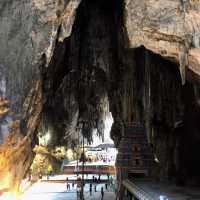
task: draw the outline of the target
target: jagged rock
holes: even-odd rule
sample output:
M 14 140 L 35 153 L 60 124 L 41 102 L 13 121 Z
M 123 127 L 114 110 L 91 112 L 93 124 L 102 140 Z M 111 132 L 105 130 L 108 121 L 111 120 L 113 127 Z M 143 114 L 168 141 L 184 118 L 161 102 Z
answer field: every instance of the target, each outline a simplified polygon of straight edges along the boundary
M 41 82 L 37 82 L 34 89 L 33 89 L 31 97 L 27 101 L 28 104 L 26 116 L 26 127 L 22 130 L 26 132 L 26 137 L 22 131 L 20 121 L 13 122 L 10 131 L 10 133 L 6 140 L 4 144 L 0 146 L 0 174 L 1 180 L 7 180 L 4 182 L 2 181 L 0 185 L 1 189 L 7 188 L 11 190 L 15 190 L 19 189 L 20 183 L 23 177 L 24 178 L 30 167 L 34 158 L 34 154 L 33 149 L 37 142 L 37 129 L 40 122 L 42 107 L 42 99 L 41 86 Z
M 42 1 L 33 0 L 13 1 L 15 0 L 4 1 L 4 0 L 0 2 L 1 17 L 0 24 L 0 44 L 1 48 L 0 55 L 0 64 L 4 71 L 6 90 L 6 95 L 12 102 L 16 102 L 13 106 L 16 112 L 20 113 L 20 112 L 24 97 L 28 92 L 31 87 L 33 81 L 38 78 L 40 73 L 39 68 L 39 64 L 41 64 L 41 60 L 45 54 L 46 59 L 44 64 L 47 66 L 51 58 L 57 37 L 61 38 L 70 36 L 76 9 L 80 2 L 79 0 L 73 0 L 68 2 L 62 1 L 48 1 L 50 0 Z M 58 18 L 57 14 L 56 14 L 59 9 L 62 11 Z
M 129 41 L 129 45 L 132 49 L 143 45 L 148 49 L 167 58 L 175 61 L 180 64 L 180 69 L 183 81 L 184 82 L 185 77 L 184 72 L 186 67 L 199 76 L 200 74 L 200 59 L 199 39 L 200 31 L 199 27 L 200 21 L 200 6 L 199 1 L 193 1 L 185 0 L 187 1 L 177 0 L 173 1 L 169 0 L 138 0 L 134 1 L 130 0 L 125 0 L 125 24 L 127 31 Z M 188 59 L 188 62 L 185 60 Z

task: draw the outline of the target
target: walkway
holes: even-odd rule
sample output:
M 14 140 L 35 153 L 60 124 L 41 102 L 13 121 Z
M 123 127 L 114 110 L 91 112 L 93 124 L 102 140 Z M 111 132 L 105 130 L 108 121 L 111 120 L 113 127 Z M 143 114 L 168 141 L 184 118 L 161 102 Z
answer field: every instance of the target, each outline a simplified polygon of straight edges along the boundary
M 67 190 L 66 185 L 65 183 L 41 182 L 43 181 L 36 183 L 24 193 L 24 195 L 19 199 L 22 200 L 70 200 L 77 200 L 76 185 L 72 189 L 72 184 L 70 184 L 70 190 Z M 97 192 L 94 192 L 94 184 L 93 187 L 92 194 L 90 197 L 89 188 L 89 184 L 86 184 L 84 188 L 84 192 L 85 198 L 87 200 L 100 200 L 101 198 L 101 187 L 103 187 L 105 192 L 104 199 L 105 200 L 115 200 L 115 196 L 113 191 L 111 188 L 107 190 L 105 190 L 105 184 L 98 184 L 97 187 Z M 55 179 L 59 179 L 57 178 L 55 177 Z
M 123 181 L 124 186 L 133 194 L 138 197 L 143 197 L 143 199 L 154 200 L 200 200 L 200 188 L 198 187 L 180 187 L 176 186 L 171 183 L 167 182 L 156 182 L 149 180 L 136 179 L 132 180 L 127 180 Z

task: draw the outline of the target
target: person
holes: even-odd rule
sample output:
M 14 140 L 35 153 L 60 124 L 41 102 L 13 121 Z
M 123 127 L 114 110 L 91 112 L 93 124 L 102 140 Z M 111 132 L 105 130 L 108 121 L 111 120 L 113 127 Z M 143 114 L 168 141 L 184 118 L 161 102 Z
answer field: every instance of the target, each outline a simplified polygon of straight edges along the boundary
M 93 178 L 93 183 L 95 181 L 95 177 L 93 175 L 92 180 Z
M 92 194 L 92 184 L 90 182 L 90 187 L 89 192 L 90 190 L 90 197 Z
M 105 183 L 105 184 L 105 188 L 107 191 L 108 187 L 107 183 Z
M 104 191 L 102 186 L 101 188 L 101 200 L 103 200 L 104 195 Z
M 70 185 L 71 184 L 67 183 L 67 190 L 70 190 Z
M 99 174 L 98 181 L 99 183 L 101 180 L 101 174 Z
M 80 193 L 80 199 L 83 200 L 84 200 L 84 193 L 82 192 L 84 192 L 81 188 Z
M 68 190 L 70 186 L 69 187 L 68 176 L 66 179 L 66 185 L 67 183 L 66 187 L 67 185 L 67 190 Z
M 98 183 L 98 180 L 95 176 L 95 183 Z
M 96 183 L 94 188 L 95 192 L 97 192 L 96 187 Z
M 113 186 L 113 179 L 111 175 L 110 182 L 111 186 Z
M 109 181 L 110 174 L 108 172 L 107 177 Z
M 80 199 L 80 192 L 78 187 L 77 192 L 77 198 Z

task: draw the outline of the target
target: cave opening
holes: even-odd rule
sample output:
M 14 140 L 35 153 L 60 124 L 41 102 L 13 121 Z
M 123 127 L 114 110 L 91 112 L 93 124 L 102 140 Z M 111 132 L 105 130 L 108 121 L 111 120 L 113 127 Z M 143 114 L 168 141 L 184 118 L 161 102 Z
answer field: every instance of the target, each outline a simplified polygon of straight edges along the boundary
M 112 81 L 112 87 L 116 87 L 115 84 L 114 68 L 118 68 L 117 59 L 118 36 L 116 35 L 118 26 L 118 20 L 120 13 L 118 13 L 120 6 L 112 1 L 108 3 L 105 1 L 92 1 L 87 0 L 82 1 L 78 9 L 71 36 L 62 42 L 57 40 L 53 55 L 50 63 L 48 67 L 42 70 L 44 101 L 42 119 L 39 130 L 42 137 L 45 141 L 50 132 L 51 138 L 48 142 L 48 147 L 54 149 L 58 146 L 67 146 L 68 149 L 72 149 L 72 155 L 79 163 L 85 159 L 85 154 L 78 155 L 77 151 L 83 151 L 82 142 L 85 146 L 83 150 L 90 153 L 90 159 L 93 159 L 93 155 L 96 151 L 91 147 L 87 146 L 88 143 L 100 148 L 107 145 L 106 149 L 107 155 L 101 154 L 104 161 L 112 163 L 115 163 L 116 151 L 113 147 L 113 141 L 108 137 L 113 121 L 109 103 L 109 90 L 111 90 L 110 78 Z M 67 170 L 65 166 L 63 171 Z M 98 144 L 103 141 L 103 144 Z M 59 32 L 56 34 L 59 36 Z M 36 157 L 36 160 L 40 158 Z
M 92 140 L 92 135 L 93 129 L 96 129 L 99 136 L 103 135 L 104 122 L 106 117 L 109 113 L 109 95 L 110 79 L 116 78 L 111 74 L 114 73 L 113 67 L 117 68 L 117 53 L 118 40 L 117 29 L 119 25 L 118 21 L 121 11 L 121 1 L 115 2 L 109 1 L 109 3 L 102 1 L 94 1 L 84 0 L 80 5 L 78 9 L 71 36 L 62 42 L 57 41 L 51 61 L 48 67 L 43 72 L 43 89 L 45 102 L 44 103 L 42 132 L 47 132 L 46 128 L 57 134 L 53 134 L 54 142 L 68 142 L 64 138 L 69 138 L 71 136 L 74 141 L 73 134 L 78 126 L 84 126 L 83 132 L 84 136 L 88 141 Z M 59 38 L 59 30 L 57 34 Z
M 195 152 L 198 151 L 198 128 L 196 129 L 199 110 L 195 95 L 196 85 L 187 80 L 185 86 L 181 86 L 181 78 L 178 64 L 172 62 L 142 47 L 134 49 L 127 49 L 125 42 L 126 41 L 121 22 L 122 9 L 122 2 L 118 1 L 117 3 L 101 1 L 93 1 L 85 0 L 80 5 L 78 9 L 71 36 L 62 42 L 57 41 L 51 61 L 48 67 L 43 71 L 43 90 L 45 98 L 43 113 L 43 123 L 41 127 L 41 131 L 48 132 L 50 129 L 52 133 L 52 146 L 59 144 L 62 145 L 76 146 L 79 129 L 90 144 L 95 130 L 97 135 L 103 137 L 106 116 L 111 112 L 114 120 L 111 130 L 111 136 L 117 148 L 120 145 L 126 124 L 136 122 L 144 125 L 148 142 L 152 148 L 154 156 L 159 161 L 152 166 L 152 177 L 160 180 L 164 179 L 173 181 L 179 185 L 198 183 L 199 179 L 199 159 L 195 156 Z M 144 174 L 127 173 L 129 178 L 134 178 L 143 177 Z M 136 166 L 140 165 L 140 159 L 135 159 Z
M 36 150 L 40 153 L 47 154 L 53 160 L 49 152 L 60 156 L 57 167 L 59 172 L 61 164 L 68 163 L 64 155 L 83 163 L 85 158 L 83 145 L 91 145 L 98 146 L 102 140 L 111 142 L 108 133 L 119 152 L 115 167 L 118 184 L 115 192 L 123 200 L 124 191 L 122 185 L 129 187 L 129 182 L 139 178 L 147 178 L 159 182 L 166 181 L 181 186 L 200 186 L 200 159 L 197 154 L 200 150 L 199 121 L 200 117 L 199 82 L 191 76 L 190 71 L 186 71 L 186 84 L 182 85 L 180 69 L 179 64 L 170 58 L 163 57 L 145 48 L 145 46 L 129 47 L 129 43 L 124 22 L 124 0 L 82 0 L 77 10 L 71 34 L 61 42 L 60 38 L 62 27 L 58 27 L 52 56 L 48 66 L 40 66 L 42 87 L 41 92 L 42 98 L 36 91 L 40 91 L 37 87 L 33 90 L 29 98 L 31 103 L 20 123 L 20 128 L 23 133 L 27 131 L 30 138 L 26 139 L 29 143 L 18 154 L 22 153 L 26 155 L 21 164 L 25 169 L 21 176 L 27 173 L 34 154 L 31 149 L 38 143 L 36 135 L 40 135 L 40 142 L 43 146 L 48 147 L 48 152 L 43 147 Z M 42 108 L 41 117 L 34 121 L 32 125 L 29 119 L 33 111 L 40 104 Z M 92 160 L 93 153 L 91 149 L 90 155 Z M 33 134 L 29 132 L 34 126 Z M 11 147 L 18 145 L 11 143 Z M 46 59 L 43 53 L 42 60 Z M 15 171 L 15 176 L 20 179 Z
M 76 20 L 73 29 L 72 35 L 61 43 L 58 42 L 50 65 L 45 73 L 46 79 L 44 82 L 44 92 L 46 96 L 46 101 L 44 106 L 45 120 L 52 125 L 57 137 L 55 141 L 60 139 L 65 143 L 73 144 L 77 139 L 77 133 L 73 131 L 76 130 L 80 123 L 84 124 L 83 131 L 84 136 L 91 141 L 94 128 L 101 136 L 105 125 L 102 121 L 110 110 L 114 120 L 111 132 L 111 136 L 117 148 L 123 136 L 123 130 L 126 123 L 139 122 L 145 126 L 147 139 L 153 151 L 154 157 L 158 161 L 152 168 L 152 175 L 154 178 L 170 180 L 179 185 L 192 184 L 197 184 L 199 179 L 199 161 L 195 154 L 198 150 L 197 145 L 191 145 L 198 143 L 198 136 L 197 132 L 199 131 L 197 120 L 199 115 L 198 106 L 195 95 L 196 85 L 187 80 L 185 86 L 182 86 L 180 73 L 178 64 L 172 62 L 142 47 L 134 49 L 127 49 L 125 45 L 121 41 L 124 36 L 121 31 L 116 37 L 115 31 L 119 32 L 120 23 L 113 24 L 110 16 L 117 17 L 111 14 L 110 9 L 112 8 L 107 5 L 108 13 L 105 12 L 104 3 L 100 5 L 96 2 L 90 3 L 86 1 L 79 8 Z M 142 177 L 141 174 L 130 173 L 129 177 Z M 136 166 L 140 165 L 140 160 L 136 159 Z M 86 10 L 93 10 L 87 13 Z M 54 119 L 47 119 L 52 116 Z

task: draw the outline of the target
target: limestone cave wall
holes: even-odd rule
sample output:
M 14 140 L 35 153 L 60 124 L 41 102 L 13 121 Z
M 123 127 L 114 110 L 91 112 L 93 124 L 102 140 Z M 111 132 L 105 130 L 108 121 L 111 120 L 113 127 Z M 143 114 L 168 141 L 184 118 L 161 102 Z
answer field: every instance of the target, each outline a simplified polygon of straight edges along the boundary
M 93 130 L 97 129 L 98 135 L 103 136 L 105 115 L 110 111 L 114 119 L 111 134 L 117 148 L 123 134 L 125 124 L 129 122 L 140 122 L 146 126 L 148 140 L 152 147 L 155 156 L 159 162 L 155 164 L 155 169 L 160 171 L 156 173 L 158 179 L 170 179 L 180 184 L 198 183 L 200 179 L 199 169 L 200 161 L 196 154 L 199 150 L 199 138 L 200 92 L 199 79 L 200 65 L 199 40 L 200 6 L 199 2 L 194 0 L 179 1 L 161 0 L 157 1 L 101 0 L 46 0 L 42 1 L 34 0 L 1 0 L 0 5 L 0 76 L 0 98 L 9 99 L 11 111 L 1 122 L 1 132 L 6 130 L 2 127 L 13 121 L 19 121 L 19 138 L 24 138 L 25 145 L 17 138 L 13 148 L 8 142 L 3 145 L 1 152 L 3 167 L 5 158 L 9 161 L 7 170 L 11 172 L 13 160 L 19 159 L 19 155 L 13 154 L 13 158 L 4 152 L 12 152 L 15 146 L 20 148 L 26 146 L 27 152 L 22 161 L 27 163 L 26 170 L 30 165 L 33 155 L 32 149 L 37 143 L 37 133 L 45 134 L 49 131 L 52 137 L 50 145 L 69 145 L 76 143 L 80 131 L 91 142 Z M 20 173 L 19 179 L 23 177 L 26 173 Z M 30 159 L 27 155 L 32 155 Z
M 110 89 L 110 78 L 115 79 L 112 74 L 116 73 L 114 67 L 118 68 L 117 59 L 116 61 L 118 51 L 117 44 L 118 37 L 116 35 L 118 26 L 117 17 L 118 5 L 113 6 L 113 2 L 107 3 L 104 1 L 87 1 L 82 1 L 77 11 L 77 16 L 73 27 L 71 36 L 62 42 L 56 41 L 53 56 L 48 67 L 44 69 L 43 76 L 45 101 L 44 106 L 44 120 L 47 130 L 49 125 L 52 132 L 52 135 L 57 137 L 59 141 L 70 142 L 70 136 L 72 139 L 77 139 L 77 132 L 81 126 L 83 134 L 88 140 L 90 142 L 92 138 L 92 133 L 95 128 L 99 136 L 103 136 L 105 118 L 109 111 L 108 100 L 108 92 Z M 66 137 L 66 141 L 62 139 Z
M 145 125 L 149 142 L 153 149 L 154 157 L 159 161 L 154 165 L 153 172 L 153 177 L 160 180 L 165 179 L 171 180 L 179 184 L 199 184 L 199 174 L 198 169 L 200 161 L 195 154 L 199 151 L 197 143 L 199 143 L 199 127 L 198 123 L 199 117 L 199 100 L 198 93 L 199 83 L 194 81 L 187 80 L 184 86 L 181 83 L 181 77 L 178 65 L 162 58 L 162 57 L 142 47 L 137 49 L 125 51 L 126 53 L 124 65 L 125 69 L 123 86 L 121 88 L 123 96 L 120 101 L 122 106 L 121 120 L 124 124 L 128 122 L 139 122 Z M 119 134 L 113 130 L 113 135 L 119 136 Z M 127 78 L 127 72 L 130 78 Z M 122 124 L 122 131 L 123 129 L 123 123 Z

